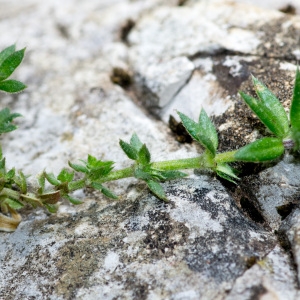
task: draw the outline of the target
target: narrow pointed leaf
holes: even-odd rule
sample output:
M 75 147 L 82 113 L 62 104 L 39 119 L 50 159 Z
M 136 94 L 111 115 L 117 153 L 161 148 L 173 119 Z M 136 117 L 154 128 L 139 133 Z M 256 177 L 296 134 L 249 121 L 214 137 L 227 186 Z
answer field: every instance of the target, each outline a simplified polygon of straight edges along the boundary
M 69 182 L 73 180 L 74 176 L 74 171 L 72 172 L 67 171 L 69 170 L 64 169 L 63 168 L 57 177 L 57 179 L 61 182 Z
M 143 165 L 148 165 L 150 163 L 151 157 L 150 153 L 148 149 L 144 143 L 143 145 L 139 151 L 138 154 L 138 159 L 139 163 L 141 163 Z
M 8 78 L 15 70 L 20 64 L 23 59 L 25 51 L 25 47 L 24 49 L 17 51 L 8 56 L 2 63 L 0 66 L 0 81 L 2 81 Z
M 5 177 L 7 178 L 5 179 L 12 179 L 15 175 L 15 168 L 14 168 L 9 171 L 7 173 Z
M 261 82 L 256 78 L 252 76 L 253 83 L 257 94 L 258 96 L 264 104 L 265 107 L 271 112 L 273 117 L 273 121 L 275 124 L 278 132 L 277 136 L 280 137 L 284 137 L 288 134 L 289 128 L 289 123 L 287 115 L 282 105 L 275 95 Z
M 233 168 L 232 168 L 227 164 L 223 163 L 225 164 L 218 164 L 216 171 L 217 175 L 225 179 L 234 183 L 236 183 L 235 179 L 236 180 L 239 180 L 239 176 L 238 178 L 235 173 Z
M 105 187 L 101 184 L 96 182 L 92 182 L 91 187 L 93 187 L 93 188 L 98 190 L 102 193 L 107 197 L 113 199 L 118 199 L 118 196 L 107 188 Z
M 2 64 L 5 59 L 15 52 L 15 45 L 11 45 L 0 52 L 0 65 Z
M 17 113 L 13 113 L 11 114 L 9 109 L 7 108 L 5 108 L 0 111 L 0 134 L 12 131 L 16 129 L 18 127 L 11 123 L 15 118 L 22 116 L 21 115 Z
M 45 187 L 45 178 L 44 173 L 43 173 L 39 175 L 38 178 L 39 187 L 38 192 L 39 193 L 41 194 L 44 193 Z
M 27 193 L 27 188 L 28 190 L 27 183 L 27 178 L 31 176 L 26 175 L 28 176 L 26 176 L 22 171 L 19 171 L 20 184 L 19 186 L 22 193 L 25 194 Z
M 83 203 L 84 202 L 80 200 L 75 198 L 68 195 L 64 195 L 63 198 L 67 199 L 68 201 L 74 205 L 78 205 Z
M 300 76 L 299 67 L 297 67 L 296 76 L 294 87 L 293 97 L 291 105 L 290 114 L 290 120 L 292 128 L 294 132 L 300 133 Z
M 237 151 L 234 157 L 237 161 L 254 162 L 260 162 L 272 160 L 277 158 L 281 156 L 284 152 L 284 147 L 281 139 L 274 138 L 270 137 L 266 137 L 258 140 L 243 147 Z
M 21 208 L 24 207 L 24 203 L 23 205 L 20 201 L 13 199 L 15 200 L 11 199 L 6 199 L 5 201 L 5 205 L 6 204 L 11 208 L 16 210 Z
M 194 121 L 182 113 L 180 112 L 178 112 L 178 114 L 182 122 L 182 123 L 186 129 L 189 134 L 190 134 L 193 139 L 199 142 L 201 142 L 199 138 L 200 128 L 199 124 Z
M 122 140 L 119 141 L 120 146 L 127 156 L 129 158 L 133 160 L 137 160 L 138 158 L 138 152 L 132 145 L 127 143 Z
M 83 165 L 75 164 L 73 164 L 73 163 L 69 161 L 68 163 L 70 167 L 74 170 L 78 172 L 84 173 L 88 173 L 89 171 L 87 167 Z
M 54 204 L 48 204 L 46 203 L 44 204 L 47 209 L 50 213 L 56 213 L 58 209 L 58 205 Z
M 143 145 L 143 144 L 140 140 L 136 133 L 134 133 L 131 138 L 130 141 L 130 145 L 138 152 L 139 152 Z
M 209 118 L 204 109 L 202 109 L 200 114 L 199 121 L 200 130 L 199 133 L 199 138 L 202 145 L 207 149 L 215 156 L 218 145 L 218 138 L 217 133 L 215 127 Z
M 45 177 L 49 183 L 55 186 L 56 186 L 60 185 L 60 181 L 58 181 L 53 173 L 48 173 L 44 172 Z
M 167 198 L 163 188 L 158 182 L 151 180 L 147 180 L 146 182 L 151 192 L 160 199 L 166 202 L 170 201 Z
M 16 80 L 7 80 L 0 82 L 0 90 L 1 90 L 8 93 L 17 93 L 23 91 L 27 86 L 21 82 Z
M 276 116 L 274 117 L 273 113 L 267 109 L 261 101 L 246 94 L 242 92 L 239 92 L 242 98 L 246 103 L 249 107 L 256 115 L 265 126 L 273 133 L 278 137 L 282 137 L 283 133 L 280 129 L 278 129 Z

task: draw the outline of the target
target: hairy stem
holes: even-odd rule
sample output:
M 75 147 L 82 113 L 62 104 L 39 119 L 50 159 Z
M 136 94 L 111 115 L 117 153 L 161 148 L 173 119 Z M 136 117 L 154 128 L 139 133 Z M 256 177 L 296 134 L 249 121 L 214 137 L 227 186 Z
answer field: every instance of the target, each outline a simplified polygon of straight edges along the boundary
M 237 151 L 238 150 L 234 151 L 233 151 L 221 153 L 217 154 L 215 158 L 216 163 L 227 163 L 236 161 L 236 158 L 235 160 L 234 156 Z

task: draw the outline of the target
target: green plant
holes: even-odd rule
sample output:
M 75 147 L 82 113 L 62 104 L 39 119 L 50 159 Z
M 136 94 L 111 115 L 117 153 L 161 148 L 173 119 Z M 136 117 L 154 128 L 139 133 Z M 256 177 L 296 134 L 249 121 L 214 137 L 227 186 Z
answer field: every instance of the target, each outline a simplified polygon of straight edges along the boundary
M 72 194 L 76 190 L 84 188 L 91 188 L 99 191 L 109 198 L 118 199 L 116 195 L 105 186 L 106 182 L 129 177 L 134 177 L 144 181 L 155 196 L 164 201 L 169 201 L 160 182 L 184 177 L 188 175 L 180 171 L 186 169 L 203 169 L 212 171 L 224 179 L 235 182 L 239 179 L 230 163 L 239 161 L 248 162 L 262 162 L 277 159 L 284 153 L 285 149 L 299 150 L 300 146 L 300 72 L 297 70 L 289 121 L 284 109 L 277 98 L 258 80 L 253 76 L 253 82 L 258 99 L 240 92 L 241 96 L 251 109 L 274 136 L 259 139 L 237 150 L 222 153 L 218 153 L 218 137 L 216 129 L 204 110 L 202 109 L 197 122 L 182 113 L 178 112 L 180 118 L 187 131 L 193 139 L 203 147 L 204 151 L 196 157 L 156 162 L 152 162 L 150 152 L 146 145 L 140 141 L 139 137 L 134 133 L 128 143 L 120 139 L 120 146 L 129 159 L 133 161 L 132 166 L 119 170 L 113 170 L 114 161 L 101 161 L 89 154 L 86 160 L 82 160 L 78 163 L 69 162 L 69 169 L 65 168 L 56 176 L 52 173 L 42 172 L 39 176 L 35 187 L 28 186 L 27 176 L 14 168 L 7 170 L 4 158 L 0 152 L 0 207 L 2 214 L 0 214 L 0 230 L 7 231 L 14 231 L 22 219 L 16 211 L 28 204 L 33 208 L 40 207 L 46 207 L 51 214 L 57 211 L 59 200 L 65 199 L 76 205 L 82 203 L 79 199 L 74 198 Z M 0 80 L 4 84 L 1 89 L 7 92 L 18 92 L 25 88 L 24 84 L 14 81 L 16 84 L 8 83 L 7 79 L 21 62 L 24 55 L 24 50 L 15 51 L 15 45 L 7 48 L 0 53 Z M 20 114 L 11 114 L 9 110 L 6 108 L 0 111 L 0 133 L 11 131 L 16 128 L 12 121 Z

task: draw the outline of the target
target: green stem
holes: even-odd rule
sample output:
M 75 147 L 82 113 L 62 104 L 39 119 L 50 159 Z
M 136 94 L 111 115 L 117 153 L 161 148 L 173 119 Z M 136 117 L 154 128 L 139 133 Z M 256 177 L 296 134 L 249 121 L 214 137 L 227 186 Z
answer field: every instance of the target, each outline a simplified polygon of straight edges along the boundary
M 212 157 L 206 153 L 204 153 L 200 156 L 192 158 L 180 159 L 157 162 L 153 162 L 151 165 L 151 168 L 156 169 L 163 171 L 168 171 L 188 169 L 211 169 L 215 167 L 215 163 L 222 163 L 231 162 L 235 161 L 234 155 L 237 151 L 228 152 L 217 154 L 214 161 Z M 121 170 L 113 171 L 103 178 L 98 181 L 102 183 L 129 177 L 134 177 L 134 171 L 135 163 L 132 166 Z
M 111 181 L 120 179 L 130 177 L 134 177 L 134 164 L 133 166 L 119 170 L 115 171 L 113 171 L 106 176 L 107 177 L 101 178 L 101 182 Z
M 217 154 L 215 158 L 216 163 L 227 163 L 236 161 L 236 158 L 235 160 L 234 156 L 237 151 L 238 150 L 234 151 L 233 151 L 221 153 Z
M 192 158 L 173 160 L 157 162 L 152 163 L 152 168 L 161 170 L 166 171 L 176 170 L 185 169 L 195 169 L 200 168 L 202 167 L 203 157 L 202 156 L 198 157 Z

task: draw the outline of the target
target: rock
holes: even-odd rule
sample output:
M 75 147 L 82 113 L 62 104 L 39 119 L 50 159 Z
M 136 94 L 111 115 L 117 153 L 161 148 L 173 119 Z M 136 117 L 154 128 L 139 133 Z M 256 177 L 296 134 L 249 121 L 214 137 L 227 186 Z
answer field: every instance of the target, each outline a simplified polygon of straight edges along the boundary
M 179 144 L 166 124 L 171 113 L 175 118 L 177 109 L 197 120 L 201 106 L 211 115 L 218 130 L 220 152 L 236 149 L 268 133 L 237 95 L 240 89 L 253 95 L 253 87 L 249 78 L 251 72 L 273 90 L 288 112 L 296 67 L 295 60 L 299 58 L 299 17 L 232 1 L 124 1 L 91 1 L 79 3 L 71 0 L 42 3 L 34 0 L 6 2 L 6 11 L 0 13 L 1 49 L 18 40 L 18 48 L 27 45 L 27 56 L 14 77 L 30 86 L 25 92 L 15 95 L 2 95 L 2 105 L 23 114 L 25 118 L 17 120 L 20 129 L 3 137 L 2 142 L 7 164 L 32 175 L 30 183 L 35 185 L 35 175 L 45 168 L 56 173 L 70 161 L 85 159 L 88 153 L 104 160 L 114 160 L 116 169 L 131 165 L 118 145 L 119 139 L 128 140 L 134 131 L 150 149 L 153 161 L 195 156 L 202 151 L 196 144 Z M 9 299 L 179 299 L 296 299 L 300 297 L 297 282 L 299 275 L 299 248 L 297 237 L 299 211 L 297 199 L 299 180 L 298 159 L 287 156 L 283 161 L 269 165 L 239 165 L 241 180 L 238 185 L 232 185 L 210 175 L 192 175 L 188 178 L 162 184 L 171 201 L 167 204 L 159 201 L 146 189 L 145 185 L 132 178 L 111 182 L 108 186 L 121 196 L 119 201 L 108 200 L 100 193 L 88 190 L 78 191 L 75 196 L 85 202 L 77 207 L 62 202 L 56 215 L 50 215 L 42 210 L 22 209 L 23 221 L 14 233 L 1 233 L 0 256 L 0 298 Z
M 140 87 L 147 87 L 147 89 L 138 92 L 144 95 L 145 105 L 153 110 L 154 109 L 163 107 L 169 103 L 179 91 L 186 83 L 191 76 L 194 66 L 192 62 L 185 57 L 178 57 L 165 62 L 158 65 L 152 65 L 143 69 L 143 76 L 139 77 L 138 74 L 135 79 L 136 85 Z M 143 83 L 145 76 L 147 81 L 148 82 Z
M 88 201 L 85 208 L 78 211 L 67 212 L 44 219 L 36 218 L 23 222 L 15 233 L 3 235 L 0 248 L 3 262 L 0 276 L 1 296 L 6 295 L 19 299 L 34 296 L 42 298 L 111 299 L 118 297 L 137 299 L 161 298 L 188 299 L 199 299 L 200 294 L 204 299 L 218 299 L 232 287 L 236 279 L 241 276 L 251 265 L 252 260 L 264 259 L 277 243 L 274 236 L 243 216 L 219 182 L 206 176 L 202 176 L 196 179 L 189 179 L 163 184 L 172 203 L 166 204 L 159 201 L 153 196 L 142 194 L 134 189 L 130 191 L 126 200 L 118 202 L 101 202 Z M 276 250 L 271 258 L 278 261 L 282 253 Z M 12 265 L 12 260 L 18 257 Z
M 290 267 L 290 257 L 277 245 L 266 257 L 261 260 L 258 260 L 254 266 L 245 272 L 242 276 L 237 279 L 235 284 L 226 298 L 226 300 L 245 299 L 297 299 L 299 296 L 299 292 L 297 287 L 298 283 L 295 279 L 295 270 Z M 286 287 L 288 283 L 289 288 Z
M 295 264 L 296 264 L 297 268 L 297 273 L 298 285 L 300 282 L 299 268 L 300 258 L 300 253 L 299 232 L 299 225 L 300 227 L 299 220 L 300 211 L 298 207 L 286 218 L 279 229 L 279 235 L 281 238 L 283 244 L 289 249 L 291 249 Z

